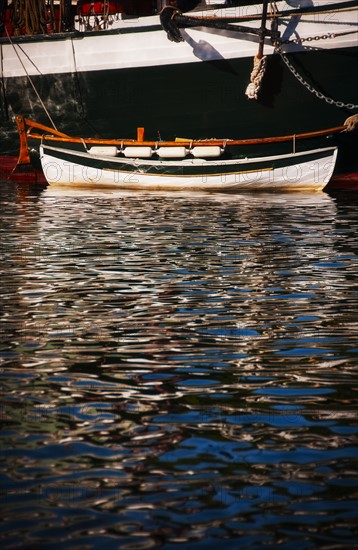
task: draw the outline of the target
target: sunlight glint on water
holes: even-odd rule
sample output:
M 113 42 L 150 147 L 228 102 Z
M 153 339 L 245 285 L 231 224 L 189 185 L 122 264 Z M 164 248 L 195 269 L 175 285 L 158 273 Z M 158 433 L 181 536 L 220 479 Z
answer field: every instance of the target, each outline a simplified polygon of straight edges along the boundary
M 357 220 L 354 195 L 251 194 L 231 195 L 99 192 L 13 187 L 3 183 L 0 190 L 2 219 L 1 229 L 2 301 L 0 372 L 2 383 L 2 493 L 3 509 L 0 536 L 8 547 L 44 547 L 73 548 L 197 548 L 255 548 L 281 546 L 285 548 L 335 548 L 352 545 L 356 534 L 356 411 L 354 399 L 357 357 Z

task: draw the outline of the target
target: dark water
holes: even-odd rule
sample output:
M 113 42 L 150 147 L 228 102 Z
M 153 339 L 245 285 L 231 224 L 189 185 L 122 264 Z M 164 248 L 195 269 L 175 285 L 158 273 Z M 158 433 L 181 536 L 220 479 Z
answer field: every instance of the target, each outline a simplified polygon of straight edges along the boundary
M 223 195 L 65 191 L 1 184 L 2 220 L 1 230 L 2 304 L 0 374 L 2 383 L 1 536 L 3 548 L 126 549 L 282 548 L 286 549 L 353 548 L 357 540 L 357 418 L 356 399 L 358 344 L 357 339 L 357 194 L 259 194 Z

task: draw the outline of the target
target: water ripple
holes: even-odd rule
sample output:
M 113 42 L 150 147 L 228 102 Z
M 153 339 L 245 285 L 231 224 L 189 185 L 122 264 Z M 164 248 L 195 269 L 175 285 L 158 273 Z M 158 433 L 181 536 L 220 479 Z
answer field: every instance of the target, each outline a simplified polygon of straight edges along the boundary
M 8 548 L 48 548 L 55 539 L 57 548 L 178 548 L 213 548 L 222 543 L 228 548 L 294 547 L 307 549 L 351 547 L 356 536 L 357 485 L 356 481 L 357 419 L 355 395 L 357 354 L 357 220 L 353 195 L 300 194 L 236 195 L 95 192 L 13 187 L 1 185 L 2 215 L 0 255 L 2 268 L 0 357 L 2 440 L 1 470 L 3 519 L 0 525 L 0 539 Z

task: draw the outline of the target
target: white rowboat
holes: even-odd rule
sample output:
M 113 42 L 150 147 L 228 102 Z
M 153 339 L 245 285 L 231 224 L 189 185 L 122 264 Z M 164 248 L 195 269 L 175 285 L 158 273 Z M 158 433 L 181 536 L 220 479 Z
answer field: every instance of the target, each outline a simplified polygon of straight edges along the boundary
M 106 151 L 103 147 L 101 151 L 82 151 L 43 144 L 40 147 L 41 164 L 47 182 L 52 185 L 107 187 L 146 190 L 154 189 L 175 190 L 237 191 L 242 190 L 322 190 L 331 179 L 335 166 L 337 155 L 337 147 L 328 147 L 276 155 L 247 158 L 217 158 L 217 148 L 211 152 L 208 147 L 205 148 L 206 158 L 199 158 L 188 149 L 184 158 L 176 158 L 177 150 L 173 147 L 172 159 L 168 150 L 164 159 L 154 152 L 145 151 L 142 157 L 130 158 L 126 156 L 125 150 Z

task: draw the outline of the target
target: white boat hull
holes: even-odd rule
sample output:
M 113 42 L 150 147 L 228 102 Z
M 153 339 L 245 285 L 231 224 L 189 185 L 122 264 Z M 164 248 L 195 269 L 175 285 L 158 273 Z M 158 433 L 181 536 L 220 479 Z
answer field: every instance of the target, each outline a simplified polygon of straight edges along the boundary
M 265 190 L 322 190 L 328 183 L 332 176 L 337 156 L 337 148 L 332 147 L 288 154 L 246 159 L 212 160 L 189 158 L 182 160 L 170 161 L 100 157 L 89 153 L 42 145 L 40 149 L 40 157 L 43 171 L 48 184 L 75 186 L 107 187 L 127 189 L 199 190 L 214 191 Z
M 257 54 L 258 37 L 250 34 L 238 34 L 229 30 L 212 29 L 205 27 L 190 28 L 181 31 L 185 42 L 178 43 L 170 42 L 160 24 L 158 15 L 131 19 L 118 19 L 111 27 L 110 31 L 78 33 L 70 33 L 59 36 L 22 37 L 18 41 L 15 36 L 11 43 L 0 43 L 1 56 L 0 77 L 5 79 L 9 78 L 55 74 L 75 73 L 140 68 L 247 58 L 252 58 Z M 329 13 L 331 4 L 337 6 L 345 0 L 320 0 L 318 6 L 327 5 L 327 12 L 310 14 L 298 17 L 294 15 L 279 20 L 279 29 L 283 43 L 282 48 L 286 53 L 308 50 L 312 48 L 326 50 L 356 46 L 357 42 L 357 10 Z M 226 7 L 213 11 L 203 11 L 193 12 L 195 16 L 211 17 L 215 15 L 221 17 L 258 16 L 262 10 L 262 2 L 256 5 L 231 7 Z M 278 10 L 283 11 L 306 4 L 308 8 L 314 5 L 311 0 L 295 2 L 277 1 Z M 275 52 L 270 40 L 266 38 L 265 55 L 271 55 Z M 244 24 L 248 27 L 258 28 L 261 22 L 255 19 Z

